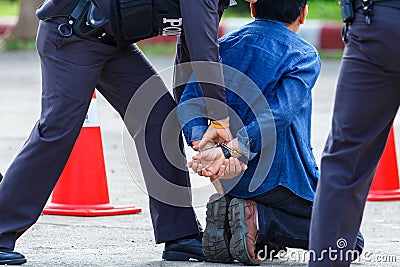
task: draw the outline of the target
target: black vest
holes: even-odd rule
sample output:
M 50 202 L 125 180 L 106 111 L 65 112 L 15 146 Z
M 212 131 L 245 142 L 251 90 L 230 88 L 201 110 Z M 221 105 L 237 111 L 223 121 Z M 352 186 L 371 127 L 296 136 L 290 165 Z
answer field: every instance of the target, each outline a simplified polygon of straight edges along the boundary
M 182 26 L 182 20 L 180 12 L 179 0 L 113 0 L 112 11 L 112 19 L 113 29 L 116 35 L 115 37 L 120 40 L 124 40 L 130 43 L 133 43 L 145 39 L 160 35 L 180 35 L 183 29 Z

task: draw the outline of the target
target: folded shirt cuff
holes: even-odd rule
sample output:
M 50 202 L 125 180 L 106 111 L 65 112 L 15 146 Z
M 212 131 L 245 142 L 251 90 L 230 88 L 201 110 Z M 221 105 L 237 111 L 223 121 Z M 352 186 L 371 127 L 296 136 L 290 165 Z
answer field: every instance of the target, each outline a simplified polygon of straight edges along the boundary
M 250 147 L 251 139 L 246 135 L 248 134 L 243 135 L 243 132 L 242 134 L 240 130 L 237 135 L 238 143 L 239 146 L 242 151 L 244 156 L 249 159 L 249 161 L 253 159 L 257 154 L 258 153 L 251 152 Z
M 199 126 L 185 127 L 184 128 L 184 134 L 188 145 L 191 146 L 192 146 L 192 142 L 196 141 L 201 140 L 208 128 L 208 126 L 204 125 Z

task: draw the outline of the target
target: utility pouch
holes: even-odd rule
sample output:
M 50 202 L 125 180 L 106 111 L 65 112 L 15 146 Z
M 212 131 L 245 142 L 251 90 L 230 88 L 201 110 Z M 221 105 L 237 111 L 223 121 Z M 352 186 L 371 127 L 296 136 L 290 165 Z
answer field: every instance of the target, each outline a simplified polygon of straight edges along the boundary
M 342 31 L 342 40 L 345 44 L 347 41 L 347 35 L 349 27 L 349 23 L 350 25 L 354 20 L 355 19 L 354 6 L 352 0 L 339 0 L 339 3 L 342 16 L 342 20 L 345 24 Z
M 98 37 L 99 34 L 103 32 L 103 27 L 109 20 L 103 15 L 98 7 L 90 0 L 73 0 L 66 6 L 58 10 L 52 10 L 50 5 L 51 1 L 44 2 L 38 9 L 36 13 L 39 19 L 44 20 L 60 17 L 66 17 L 66 22 L 59 25 L 58 32 L 65 37 L 69 37 L 74 34 L 81 38 L 87 39 L 91 37 Z
M 141 40 L 146 39 L 160 35 L 171 36 L 171 35 L 176 36 L 182 34 L 182 19 L 180 13 L 180 9 L 179 0 L 112 0 L 112 25 L 116 40 L 119 46 L 137 42 Z
M 355 17 L 354 12 L 354 7 L 352 1 L 353 0 L 339 0 L 339 3 L 342 17 L 342 21 L 345 23 L 349 23 L 353 22 Z
M 103 31 L 103 27 L 109 20 L 102 14 L 100 10 L 93 2 L 89 2 L 84 8 L 81 13 L 77 18 L 73 26 L 73 31 L 78 37 L 86 39 L 90 37 L 94 37 L 98 34 Z
M 140 40 L 152 37 L 157 35 L 153 26 L 153 9 L 152 0 L 114 0 L 113 13 L 113 27 L 117 34 L 118 39 L 125 40 L 131 42 L 136 42 Z

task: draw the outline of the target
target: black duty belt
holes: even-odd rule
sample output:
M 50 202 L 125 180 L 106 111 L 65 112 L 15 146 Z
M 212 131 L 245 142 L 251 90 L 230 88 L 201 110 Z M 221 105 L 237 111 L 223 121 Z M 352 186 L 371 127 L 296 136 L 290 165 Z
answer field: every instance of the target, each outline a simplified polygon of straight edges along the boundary
M 400 0 L 372 0 L 373 5 L 380 6 L 386 6 L 391 7 L 400 8 Z M 363 1 L 361 0 L 353 0 L 354 6 L 355 11 L 363 6 Z
M 42 12 L 48 2 L 44 2 L 39 8 L 36 13 L 39 19 L 44 20 L 48 20 L 53 18 L 62 17 L 66 18 L 66 21 L 58 26 L 58 30 L 59 34 L 66 38 L 72 36 L 70 35 L 75 34 L 81 38 L 86 39 L 96 38 L 103 43 L 116 46 L 116 39 L 105 32 L 105 26 L 108 20 L 101 12 L 99 8 L 90 0 L 72 0 L 69 4 L 60 10 L 53 12 Z

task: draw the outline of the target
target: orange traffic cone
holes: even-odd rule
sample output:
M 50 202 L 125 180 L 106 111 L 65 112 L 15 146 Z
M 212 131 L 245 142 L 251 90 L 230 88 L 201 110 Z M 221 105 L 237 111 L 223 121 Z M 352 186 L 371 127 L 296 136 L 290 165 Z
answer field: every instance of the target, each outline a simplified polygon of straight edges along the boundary
M 372 183 L 370 191 L 367 200 L 372 201 L 379 201 L 400 200 L 400 191 L 398 170 L 397 163 L 396 151 L 394 133 L 393 129 L 391 129 L 385 149 L 378 165 L 376 173 Z
M 97 109 L 97 102 L 96 95 L 94 94 L 82 129 L 73 149 L 66 166 L 52 194 L 51 203 L 47 205 L 43 211 L 44 214 L 59 215 L 82 216 L 100 216 L 130 214 L 141 212 L 141 209 L 133 206 L 129 207 L 115 207 L 110 203 L 109 198 L 102 144 L 100 128 Z

